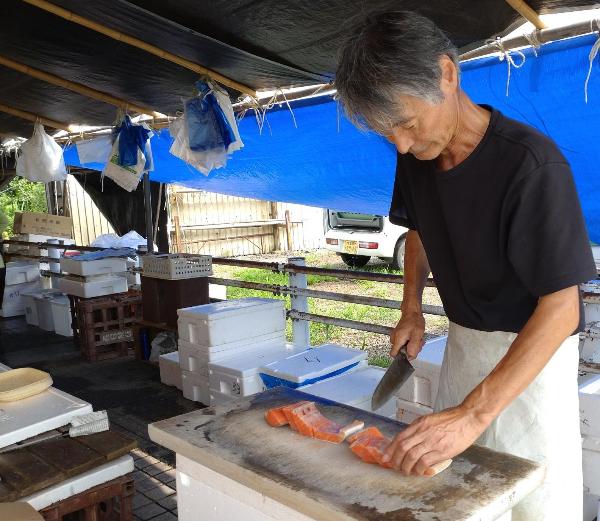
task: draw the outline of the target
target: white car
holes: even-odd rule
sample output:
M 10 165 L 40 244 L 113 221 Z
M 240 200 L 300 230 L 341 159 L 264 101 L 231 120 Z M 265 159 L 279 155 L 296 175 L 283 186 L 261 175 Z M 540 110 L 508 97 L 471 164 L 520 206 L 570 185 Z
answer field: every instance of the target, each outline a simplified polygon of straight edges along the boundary
M 368 263 L 371 257 L 377 257 L 390 263 L 394 269 L 403 269 L 405 244 L 405 239 L 408 228 L 392 224 L 387 217 L 366 214 L 328 210 L 324 210 L 325 248 L 338 253 L 347 265 L 353 267 L 363 267 Z

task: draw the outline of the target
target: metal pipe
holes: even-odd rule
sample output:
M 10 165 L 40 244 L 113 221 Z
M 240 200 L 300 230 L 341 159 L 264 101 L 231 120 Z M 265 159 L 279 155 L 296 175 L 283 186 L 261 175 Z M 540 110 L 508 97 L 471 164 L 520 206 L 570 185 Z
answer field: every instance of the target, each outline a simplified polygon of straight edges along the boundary
M 146 220 L 145 224 L 147 239 L 147 250 L 149 253 L 153 253 L 153 222 L 152 213 L 151 190 L 150 181 L 148 172 L 144 172 L 143 177 L 144 203 L 146 216 Z
M 572 37 L 585 35 L 593 32 L 590 19 L 583 22 L 579 22 L 559 27 L 543 29 L 535 31 L 535 36 L 539 42 L 541 44 Z M 459 57 L 461 62 L 482 57 L 499 52 L 498 47 L 496 43 L 486 43 L 486 44 L 464 52 Z M 518 48 L 531 46 L 531 40 L 522 35 L 510 38 L 502 39 L 503 48 L 508 51 Z
M 289 273 L 288 277 L 289 281 L 291 301 L 290 304 L 292 310 L 306 313 L 309 311 L 308 306 L 308 298 L 299 291 L 307 290 L 307 278 L 306 274 Z M 296 320 L 292 319 L 293 345 L 300 347 L 305 347 L 310 346 L 310 331 L 308 322 Z M 289 264 L 300 266 L 305 266 L 305 257 L 290 257 L 288 260 Z
M 392 327 L 345 319 L 336 318 L 327 316 L 290 310 L 288 313 L 289 318 L 314 322 L 332 325 L 347 328 L 370 332 L 389 336 L 393 329 Z

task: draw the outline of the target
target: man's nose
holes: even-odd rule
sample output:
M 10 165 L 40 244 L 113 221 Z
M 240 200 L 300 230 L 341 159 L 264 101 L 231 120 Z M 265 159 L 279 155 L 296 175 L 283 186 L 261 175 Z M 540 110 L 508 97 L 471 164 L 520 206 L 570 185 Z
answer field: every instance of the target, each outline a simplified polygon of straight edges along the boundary
M 407 132 L 400 129 L 394 128 L 388 136 L 388 140 L 393 143 L 401 154 L 406 154 L 414 143 L 414 141 L 407 133 Z

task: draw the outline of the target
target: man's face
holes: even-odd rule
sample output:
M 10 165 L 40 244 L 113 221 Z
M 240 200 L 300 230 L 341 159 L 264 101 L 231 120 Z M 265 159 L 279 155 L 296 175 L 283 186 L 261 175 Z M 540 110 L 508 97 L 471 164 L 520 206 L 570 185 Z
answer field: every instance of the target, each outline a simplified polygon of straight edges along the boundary
M 438 157 L 443 150 L 447 148 L 457 129 L 458 114 L 456 70 L 449 59 L 443 59 L 440 64 L 442 68 L 441 90 L 443 97 L 441 102 L 433 104 L 412 96 L 400 96 L 398 102 L 403 107 L 402 114 L 398 115 L 393 127 L 386 136 L 389 141 L 393 143 L 401 154 L 410 153 L 420 160 L 432 160 Z

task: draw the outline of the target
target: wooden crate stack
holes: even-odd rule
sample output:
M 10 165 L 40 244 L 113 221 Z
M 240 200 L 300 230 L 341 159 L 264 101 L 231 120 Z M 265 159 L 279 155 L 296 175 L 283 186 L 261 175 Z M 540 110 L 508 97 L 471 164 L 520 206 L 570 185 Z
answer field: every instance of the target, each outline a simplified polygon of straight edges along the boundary
M 139 342 L 136 336 L 136 323 L 142 319 L 142 301 L 141 292 L 131 291 L 127 293 L 87 299 L 70 296 L 73 321 L 74 341 L 81 351 L 84 358 L 89 361 L 95 361 L 133 355 L 138 348 Z

